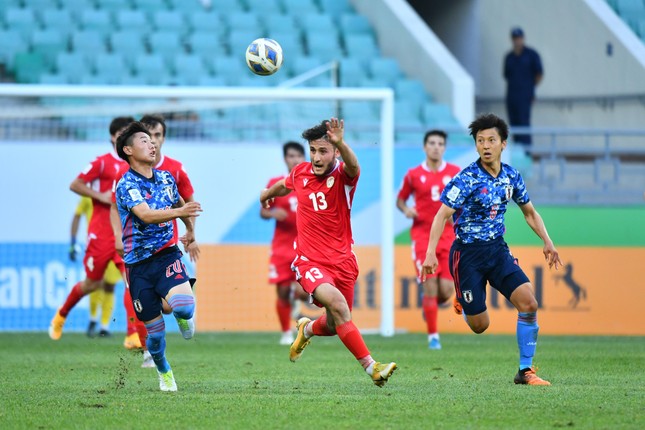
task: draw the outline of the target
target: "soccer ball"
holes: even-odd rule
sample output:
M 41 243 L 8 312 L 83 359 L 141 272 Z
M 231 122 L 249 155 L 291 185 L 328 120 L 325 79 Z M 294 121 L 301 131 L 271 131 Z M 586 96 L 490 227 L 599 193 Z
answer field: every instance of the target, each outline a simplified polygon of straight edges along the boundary
M 255 40 L 247 47 L 246 54 L 246 62 L 251 71 L 256 74 L 265 76 L 273 74 L 279 70 L 282 65 L 283 59 L 283 54 L 281 46 L 274 40 L 267 38 L 260 38 Z

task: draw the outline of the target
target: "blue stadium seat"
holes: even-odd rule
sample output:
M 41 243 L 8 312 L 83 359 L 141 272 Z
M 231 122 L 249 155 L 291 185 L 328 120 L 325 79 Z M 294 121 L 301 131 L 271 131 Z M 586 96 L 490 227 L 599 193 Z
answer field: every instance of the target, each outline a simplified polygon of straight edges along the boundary
M 284 29 L 269 30 L 266 35 L 270 38 L 278 42 L 283 49 L 283 53 L 286 59 L 291 59 L 305 54 L 305 49 L 298 32 Z M 284 65 L 288 67 L 289 61 L 285 61 Z
M 301 28 L 307 32 L 314 31 L 318 32 L 322 32 L 335 31 L 336 25 L 332 16 L 328 14 L 318 13 L 308 13 L 303 15 L 298 18 Z
M 184 14 L 177 11 L 159 10 L 152 13 L 152 21 L 154 28 L 158 31 L 173 31 L 179 34 L 186 34 L 188 29 L 186 23 Z
M 236 30 L 231 32 L 226 39 L 226 44 L 229 50 L 230 55 L 239 56 L 243 58 L 249 44 L 254 40 L 263 36 L 263 31 L 259 29 L 255 29 L 251 30 Z
M 8 9 L 16 8 L 21 8 L 22 4 L 22 0 L 5 0 L 1 2 L 0 3 L 0 15 L 4 16 L 4 11 Z
M 453 126 L 458 126 L 459 124 L 454 117 L 449 106 L 445 104 L 435 103 L 425 103 L 422 108 L 422 115 L 424 123 L 427 127 L 438 128 L 443 128 Z
M 104 36 L 107 36 L 109 32 L 113 31 L 115 28 L 111 14 L 107 11 L 101 10 L 88 9 L 83 11 L 80 16 L 80 23 L 83 29 L 90 31 L 95 31 L 100 33 Z
M 426 93 L 425 87 L 421 81 L 414 79 L 408 79 L 405 78 L 397 80 L 394 87 L 395 91 L 395 97 L 397 101 L 404 101 L 410 105 L 414 105 L 417 110 L 425 103 L 430 100 Z
M 379 50 L 373 37 L 366 34 L 345 34 L 344 41 L 347 56 L 356 58 L 368 62 L 373 58 L 379 55 Z
M 143 86 L 148 85 L 147 81 L 145 76 L 131 75 L 125 75 L 120 78 L 118 85 L 137 86 Z
M 278 11 L 274 13 L 267 13 L 262 15 L 261 20 L 263 24 L 266 28 L 267 32 L 277 31 L 278 32 L 291 32 L 296 30 L 295 27 L 296 22 L 293 15 L 279 13 Z
M 221 76 L 226 79 L 232 76 L 236 78 L 245 73 L 250 73 L 246 64 L 243 56 L 217 56 L 210 59 L 206 56 L 205 60 L 206 64 L 211 68 L 216 76 Z
M 130 74 L 130 70 L 122 54 L 120 53 L 100 53 L 94 57 L 94 70 L 96 75 L 113 75 L 118 76 L 128 74 Z
M 163 11 L 167 9 L 170 9 L 171 5 L 164 0 L 132 0 L 132 3 L 135 9 L 138 9 L 144 11 Z
M 322 11 L 330 14 L 336 16 L 343 13 L 353 13 L 353 8 L 348 0 L 318 0 Z
M 165 61 L 164 57 L 158 54 L 144 54 L 136 57 L 134 63 L 134 69 L 135 73 L 139 76 L 147 76 L 155 74 L 160 74 L 163 72 L 168 70 L 166 61 Z
M 48 73 L 50 69 L 47 65 L 41 54 L 33 52 L 29 53 L 26 52 L 16 53 L 14 65 L 14 72 L 17 83 L 37 83 L 40 75 L 44 73 Z
M 59 7 L 59 3 L 58 0 L 23 0 L 24 7 L 39 11 L 46 9 L 54 9 Z
M 308 55 L 317 57 L 326 62 L 336 60 L 340 60 L 343 56 L 343 51 L 340 45 L 338 35 L 337 37 L 333 31 L 330 32 L 322 33 L 318 31 L 305 32 L 305 39 L 307 43 L 307 51 Z
M 282 11 L 282 6 L 278 0 L 245 0 L 248 10 L 252 11 L 259 14 L 263 16 L 269 13 L 278 13 Z
M 368 20 L 364 16 L 352 13 L 341 14 L 340 21 L 340 26 L 342 31 L 346 34 L 365 34 L 372 35 L 372 28 Z
M 371 76 L 375 78 L 379 78 L 384 79 L 393 84 L 398 79 L 403 76 L 402 72 L 397 61 L 392 58 L 376 57 L 371 59 L 369 63 Z
M 339 64 L 340 84 L 344 87 L 355 87 L 360 86 L 363 81 L 367 78 L 367 72 L 361 61 L 353 58 L 345 58 L 340 60 Z
M 292 64 L 291 68 L 295 76 L 301 75 L 314 69 L 322 65 L 323 61 L 319 58 L 314 56 L 299 56 L 291 60 Z
M 89 74 L 89 70 L 90 70 L 87 58 L 84 54 L 77 52 L 59 52 L 56 57 L 55 66 L 57 73 L 66 76 L 70 76 L 75 75 L 79 76 Z
M 173 56 L 178 54 L 185 53 L 185 48 L 180 34 L 173 31 L 160 31 L 152 33 L 148 36 L 148 40 L 151 52 L 161 54 L 167 61 Z
M 112 52 L 120 52 L 128 55 L 124 58 L 129 66 L 134 66 L 134 58 L 146 52 L 146 47 L 144 37 L 145 36 L 137 31 L 119 31 L 110 34 L 109 39 Z
M 395 123 L 397 128 L 396 131 L 396 140 L 399 142 L 414 142 L 418 141 L 423 126 L 420 115 L 420 110 L 418 105 L 414 103 L 409 103 L 403 100 L 395 102 Z
M 312 0 L 281 0 L 285 13 L 291 14 L 295 16 L 301 16 L 308 13 L 315 13 L 319 12 L 318 5 Z
M 55 30 L 37 30 L 32 33 L 31 44 L 32 51 L 40 53 L 45 61 L 49 65 L 53 65 L 57 54 L 62 51 L 66 51 L 68 47 L 68 36 Z
M 189 25 L 193 32 L 205 32 L 214 33 L 218 35 L 222 35 L 226 33 L 227 27 L 219 13 L 200 11 L 195 11 L 187 15 Z
M 95 0 L 98 8 L 104 10 L 112 12 L 118 12 L 128 10 L 132 8 L 132 4 L 130 0 Z
M 628 18 L 639 15 L 645 14 L 645 3 L 641 0 L 616 0 L 616 8 L 619 14 L 624 18 Z
M 362 87 L 367 88 L 393 88 L 393 85 L 387 81 L 383 79 L 379 78 L 365 78 L 358 84 Z
M 217 1 L 212 1 L 211 8 L 212 11 L 223 13 L 227 13 L 233 11 L 244 11 L 245 9 L 242 0 L 215 0 Z M 183 8 L 183 5 L 186 0 L 171 0 L 177 3 L 181 3 Z M 199 0 L 189 0 L 187 1 L 199 3 Z
M 67 76 L 59 74 L 51 73 L 45 73 L 40 75 L 38 79 L 38 83 L 42 84 L 53 85 L 63 85 L 73 83 L 68 81 Z
M 199 82 L 198 82 L 200 86 L 221 87 L 226 85 L 226 82 L 224 78 L 220 76 L 213 76 L 207 75 L 209 76 L 204 76 L 200 77 Z
M 15 55 L 20 52 L 24 52 L 28 51 L 28 45 L 26 40 L 20 32 L 9 30 L 0 30 L 0 63 L 4 63 L 9 71 L 13 71 L 13 66 Z
M 82 31 L 74 31 L 71 35 L 71 44 L 72 50 L 88 54 L 104 52 L 107 50 L 105 40 L 103 36 L 100 32 L 92 30 L 86 30 Z
M 148 20 L 144 12 L 137 10 L 119 10 L 115 12 L 115 14 L 117 23 L 120 29 L 126 31 L 131 30 L 136 28 L 140 31 L 148 27 Z
M 244 12 L 234 11 L 222 16 L 231 31 L 246 30 L 250 31 L 255 30 L 259 33 L 263 33 L 263 28 L 260 22 L 258 15 L 254 13 L 250 12 Z
M 100 74 L 96 75 L 86 75 L 81 77 L 80 82 L 81 85 L 115 85 L 119 83 L 120 79 L 113 75 L 105 75 Z
M 40 25 L 33 10 L 29 9 L 10 8 L 5 11 L 4 21 L 7 30 L 9 30 L 21 33 L 23 37 L 30 37 L 32 32 L 40 28 Z
M 42 9 L 40 12 L 41 21 L 44 29 L 51 30 L 63 31 L 69 34 L 76 25 L 76 20 L 68 9 Z
M 209 32 L 193 32 L 188 38 L 187 43 L 191 52 L 197 54 L 204 56 L 209 56 L 226 55 L 228 51 L 227 47 L 221 42 L 217 34 Z
M 198 85 L 200 78 L 205 75 L 209 75 L 209 71 L 204 62 L 201 56 L 193 54 L 182 54 L 174 56 L 174 57 L 171 65 L 175 73 L 176 77 L 184 82 L 192 82 L 192 85 Z

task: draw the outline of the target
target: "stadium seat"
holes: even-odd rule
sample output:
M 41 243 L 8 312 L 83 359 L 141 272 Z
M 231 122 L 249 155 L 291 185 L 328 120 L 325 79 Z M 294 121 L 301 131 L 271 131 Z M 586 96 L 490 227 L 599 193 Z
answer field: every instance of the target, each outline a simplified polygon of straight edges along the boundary
M 231 31 L 244 30 L 248 30 L 250 31 L 255 30 L 259 33 L 263 32 L 261 24 L 259 18 L 257 14 L 250 12 L 246 12 L 234 11 L 222 16 L 225 22 Z
M 4 12 L 5 10 L 15 8 L 13 9 L 21 8 L 22 4 L 22 0 L 5 0 L 1 2 L 0 3 L 0 15 L 4 16 Z
M 12 71 L 14 62 L 15 55 L 20 52 L 28 52 L 28 45 L 21 32 L 9 30 L 0 30 L 0 63 L 4 63 L 8 71 Z
M 276 40 L 280 45 L 286 58 L 291 59 L 300 56 L 305 55 L 305 49 L 298 32 L 288 30 L 283 28 L 279 28 L 275 30 L 270 30 L 265 34 L 270 38 Z M 283 67 L 290 68 L 289 61 L 284 61 Z
M 122 54 L 120 53 L 100 53 L 93 57 L 94 58 L 94 62 L 93 66 L 95 74 L 108 76 L 113 75 L 118 76 L 130 74 L 130 70 Z
M 422 108 L 422 115 L 424 123 L 427 127 L 438 128 L 453 127 L 459 125 L 453 116 L 450 108 L 447 104 L 433 103 L 425 103 Z
M 146 47 L 144 39 L 144 35 L 136 31 L 119 31 L 110 34 L 109 39 L 112 52 L 120 52 L 129 54 L 125 58 L 126 62 L 129 66 L 133 66 L 134 57 L 146 53 Z
M 263 36 L 263 31 L 257 28 L 252 30 L 236 30 L 231 32 L 226 39 L 226 44 L 231 55 L 238 55 L 243 59 L 247 47 L 252 41 Z
M 386 80 L 379 78 L 368 78 L 370 77 L 364 79 L 358 84 L 362 87 L 367 88 L 393 88 L 393 85 Z
M 262 15 L 262 21 L 266 28 L 267 32 L 291 32 L 295 31 L 295 19 L 293 15 L 278 13 L 280 12 L 275 12 L 271 13 L 267 13 Z
M 322 11 L 329 14 L 336 16 L 343 13 L 353 13 L 353 9 L 351 5 L 348 0 L 318 0 Z
M 57 54 L 62 51 L 66 51 L 68 47 L 68 38 L 67 34 L 63 34 L 55 30 L 37 30 L 32 33 L 31 42 L 31 47 L 33 52 L 40 53 L 45 61 L 49 65 L 53 65 Z
M 118 83 L 118 85 L 132 86 L 143 86 L 148 85 L 146 78 L 147 77 L 135 75 L 126 75 L 121 77 Z
M 155 32 L 149 35 L 148 40 L 151 52 L 161 54 L 166 60 L 170 60 L 175 55 L 185 53 L 185 48 L 181 38 L 180 34 L 173 31 L 158 31 L 160 32 Z
M 56 57 L 55 66 L 57 73 L 66 76 L 70 76 L 74 75 L 81 76 L 89 73 L 89 66 L 87 58 L 84 54 L 77 52 L 59 52 Z
M 63 9 L 69 10 L 76 19 L 76 20 L 80 20 L 83 13 L 90 10 L 95 10 L 95 2 L 92 0 L 63 0 Z
M 641 0 L 616 0 L 616 8 L 621 17 L 625 18 L 629 18 L 643 14 L 645 14 L 645 3 Z
M 166 9 L 170 9 L 171 5 L 164 0 L 132 0 L 132 3 L 135 9 L 146 11 L 153 11 L 162 12 L 166 10 Z
M 224 77 L 225 79 L 231 75 L 238 77 L 244 73 L 250 73 L 244 61 L 244 57 L 240 56 L 217 56 L 212 58 L 210 62 L 208 61 L 209 57 L 205 58 L 207 64 L 213 71 L 215 75 Z
M 106 52 L 106 45 L 104 37 L 100 32 L 92 30 L 85 30 L 83 31 L 74 31 L 71 35 L 71 46 L 73 51 L 77 51 L 82 53 L 91 54 L 99 52 Z
M 40 75 L 38 79 L 38 83 L 42 84 L 53 85 L 62 85 L 72 83 L 67 80 L 67 76 L 59 74 L 51 73 L 45 73 Z
M 187 44 L 190 51 L 194 54 L 214 56 L 215 55 L 226 55 L 228 49 L 221 42 L 216 33 L 197 31 L 199 32 L 194 32 L 188 37 Z
M 193 82 L 192 85 L 197 85 L 201 76 L 208 75 L 209 71 L 206 66 L 201 56 L 193 54 L 181 54 L 173 57 L 172 67 L 178 80 L 185 82 Z
M 91 9 L 82 11 L 80 18 L 80 23 L 83 29 L 87 31 L 95 31 L 100 33 L 104 36 L 106 36 L 115 29 L 115 27 L 110 13 L 103 10 L 98 10 Z
M 342 50 L 340 45 L 338 36 L 333 31 L 331 32 L 322 33 L 319 31 L 311 31 L 305 33 L 305 39 L 307 43 L 307 52 L 309 56 L 317 57 L 326 62 L 336 60 L 340 60 L 342 57 Z
M 76 20 L 68 9 L 44 9 L 40 11 L 41 21 L 45 30 L 52 30 L 61 31 L 69 34 L 76 25 Z
M 54 9 L 59 7 L 59 3 L 58 0 L 24 0 L 23 3 L 25 8 L 30 8 L 34 10 L 40 11 L 46 9 Z M 6 0 L 2 0 L 3 2 Z
M 417 142 L 424 128 L 421 120 L 419 106 L 416 104 L 401 100 L 395 103 L 396 140 L 399 142 Z
M 15 76 L 17 83 L 37 83 L 40 75 L 44 73 L 48 73 L 50 71 L 43 57 L 40 53 L 31 53 L 24 52 L 16 54 L 14 64 Z
M 372 28 L 368 20 L 364 16 L 352 13 L 341 14 L 340 21 L 340 26 L 343 33 L 348 34 L 363 34 L 372 35 Z
M 355 87 L 360 86 L 362 81 L 364 81 L 367 76 L 365 69 L 359 60 L 352 58 L 345 58 L 340 60 L 339 65 L 340 84 L 344 87 Z
M 31 9 L 10 8 L 5 11 L 4 20 L 7 30 L 9 30 L 21 33 L 24 38 L 30 37 L 32 32 L 40 28 L 40 25 L 36 18 L 34 11 Z
M 220 13 L 200 11 L 195 11 L 187 15 L 188 24 L 193 32 L 205 32 L 217 34 L 219 36 L 225 34 L 227 31 L 227 25 L 223 22 Z
M 404 100 L 408 103 L 414 104 L 416 109 L 420 109 L 421 105 L 428 101 L 425 88 L 422 82 L 418 80 L 403 78 L 396 81 L 394 89 L 395 89 L 395 97 L 397 101 L 402 101 Z
M 315 13 L 319 12 L 318 5 L 312 0 L 281 0 L 285 13 L 291 14 L 297 17 L 309 13 Z
M 305 14 L 298 18 L 301 27 L 304 31 L 308 32 L 312 31 L 317 32 L 322 32 L 335 31 L 336 25 L 331 15 L 322 13 L 309 13 Z
M 352 57 L 368 62 L 375 57 L 379 56 L 379 50 L 373 37 L 366 34 L 345 34 L 344 41 L 347 56 Z
M 319 58 L 314 56 L 300 56 L 291 60 L 292 64 L 292 70 L 294 75 L 297 76 L 303 74 L 312 70 L 322 65 L 323 61 Z
M 263 16 L 268 13 L 278 13 L 282 10 L 282 6 L 278 0 L 245 0 L 247 6 L 249 10 L 262 15 Z
M 118 26 L 121 30 L 126 31 L 136 28 L 140 31 L 148 27 L 148 21 L 146 16 L 143 11 L 125 10 L 119 10 L 115 12 L 116 20 Z
M 128 0 L 95 0 L 98 8 L 106 11 L 115 12 L 119 12 L 131 9 L 132 3 Z
M 157 74 L 161 74 L 164 72 L 168 73 L 168 69 L 167 64 L 164 57 L 158 54 L 144 54 L 136 57 L 134 61 L 134 70 L 137 76 L 142 76 L 146 77 Z
M 159 10 L 152 13 L 152 22 L 156 31 L 172 31 L 182 35 L 187 33 L 187 27 L 184 14 L 177 11 Z
M 392 83 L 403 75 L 398 63 L 395 59 L 392 58 L 376 57 L 369 61 L 370 68 L 371 77 L 384 79 Z
M 200 86 L 220 87 L 225 86 L 226 82 L 224 78 L 220 76 L 201 76 L 198 82 Z

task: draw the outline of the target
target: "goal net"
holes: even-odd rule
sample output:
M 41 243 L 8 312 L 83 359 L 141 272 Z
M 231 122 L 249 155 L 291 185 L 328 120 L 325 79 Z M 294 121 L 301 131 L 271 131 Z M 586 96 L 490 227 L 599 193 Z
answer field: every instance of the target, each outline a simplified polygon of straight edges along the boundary
M 112 118 L 125 115 L 162 114 L 167 120 L 167 134 L 162 153 L 183 162 L 195 189 L 195 199 L 201 203 L 205 212 L 198 218 L 196 231 L 203 255 L 192 271 L 197 273 L 197 324 L 201 331 L 279 331 L 275 309 L 276 293 L 268 281 L 269 247 L 274 223 L 260 219 L 258 195 L 270 178 L 286 173 L 281 144 L 290 140 L 302 142 L 301 131 L 333 116 L 345 119 L 346 140 L 357 153 L 363 171 L 355 195 L 352 220 L 360 270 L 354 305 L 354 318 L 360 328 L 388 335 L 394 334 L 395 285 L 394 224 L 395 207 L 394 142 L 394 97 L 391 89 L 306 88 L 264 87 L 228 88 L 2 85 L 0 95 L 5 108 L 0 113 L 0 148 L 5 166 L 1 177 L 8 186 L 14 214 L 5 211 L 4 228 L 0 238 L 0 330 L 45 330 L 56 309 L 62 304 L 70 288 L 85 276 L 81 256 L 76 263 L 68 260 L 70 224 L 79 196 L 69 191 L 69 185 L 92 159 L 111 150 L 108 128 Z M 87 304 L 83 302 L 71 312 L 65 330 L 84 330 L 87 324 Z M 125 330 L 120 284 L 117 288 L 117 302 L 112 330 Z M 298 312 L 314 315 L 319 311 L 303 304 Z M 423 130 L 397 130 L 416 134 L 415 142 L 421 142 Z M 415 144 L 416 161 L 421 158 L 420 144 Z M 84 243 L 83 225 L 77 238 Z M 412 297 L 417 287 L 410 287 Z

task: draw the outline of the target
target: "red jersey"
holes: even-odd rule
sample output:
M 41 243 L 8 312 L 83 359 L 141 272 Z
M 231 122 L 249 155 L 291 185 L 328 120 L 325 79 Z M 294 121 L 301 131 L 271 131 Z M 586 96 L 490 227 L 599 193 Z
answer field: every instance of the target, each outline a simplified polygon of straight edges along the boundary
M 409 170 L 404 177 L 403 182 L 397 197 L 405 202 L 413 193 L 417 215 L 413 220 L 413 224 L 411 230 L 411 238 L 416 241 L 425 239 L 425 243 L 428 241 L 430 229 L 435 216 L 441 206 L 440 196 L 446 185 L 461 169 L 457 166 L 444 161 L 436 172 L 430 170 L 425 161 L 418 166 Z M 449 240 L 451 243 L 454 239 L 454 232 L 452 228 L 445 228 L 442 235 L 442 240 Z
M 86 169 L 79 174 L 78 178 L 89 185 L 94 190 L 100 192 L 105 192 L 113 189 L 113 185 L 122 175 L 122 169 L 129 165 L 114 152 L 110 152 L 100 156 L 90 163 Z M 110 222 L 110 206 L 93 199 L 93 212 L 88 227 L 88 235 L 94 235 L 96 239 L 103 240 L 110 240 L 114 243 L 114 236 Z
M 335 166 L 330 173 L 324 176 L 317 176 L 313 174 L 311 162 L 304 162 L 294 167 L 285 181 L 286 187 L 295 191 L 297 199 L 297 226 L 296 251 L 299 256 L 303 256 L 312 261 L 332 265 L 339 263 L 352 256 L 352 248 L 353 242 L 350 218 L 351 207 L 355 190 L 359 175 L 351 179 L 345 172 L 343 162 L 337 161 Z
M 286 196 L 276 197 L 271 204 L 271 208 L 280 208 L 286 211 L 288 215 L 286 219 L 282 221 L 276 221 L 274 233 L 272 241 L 272 254 L 285 254 L 290 255 L 292 261 L 295 256 L 293 245 L 297 234 L 296 221 L 296 213 L 298 202 L 297 196 L 290 194 Z M 271 178 L 265 188 L 269 188 L 278 181 L 286 178 L 286 175 Z

